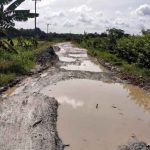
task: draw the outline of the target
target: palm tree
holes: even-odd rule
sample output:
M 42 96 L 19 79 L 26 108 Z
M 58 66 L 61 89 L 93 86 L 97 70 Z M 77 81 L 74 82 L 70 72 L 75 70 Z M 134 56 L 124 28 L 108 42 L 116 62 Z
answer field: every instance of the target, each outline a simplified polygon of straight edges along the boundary
M 30 13 L 30 10 L 16 10 L 17 7 L 25 1 L 26 0 L 0 0 L 0 30 L 3 34 L 4 32 L 5 31 L 10 28 L 14 28 L 15 24 L 14 22 L 17 21 L 26 21 L 30 18 L 34 18 L 36 14 L 36 17 L 38 17 L 38 14 L 32 13 Z M 6 6 L 6 7 L 3 6 L 7 5 Z M 8 4 L 11 3 L 10 5 Z

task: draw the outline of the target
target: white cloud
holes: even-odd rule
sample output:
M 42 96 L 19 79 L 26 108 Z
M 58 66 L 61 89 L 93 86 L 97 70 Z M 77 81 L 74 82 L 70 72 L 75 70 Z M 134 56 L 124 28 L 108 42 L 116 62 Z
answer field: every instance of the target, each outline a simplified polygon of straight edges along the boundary
M 98 17 L 102 17 L 103 16 L 103 12 L 102 11 L 98 11 L 97 13 L 96 11 L 96 16 Z
M 118 15 L 122 15 L 121 11 L 117 11 L 119 10 L 115 11 L 115 14 Z
M 70 32 L 70 30 L 76 33 L 81 33 L 85 30 L 88 32 L 103 32 L 108 27 L 117 27 L 123 29 L 128 32 L 133 33 L 137 33 L 142 27 L 146 28 L 150 28 L 150 5 L 146 4 L 148 0 L 137 1 L 137 0 L 110 0 L 112 1 L 106 0 L 86 0 L 88 1 L 82 0 L 42 0 L 37 3 L 37 11 L 41 15 L 37 19 L 37 26 L 41 28 L 42 30 L 46 31 L 46 24 L 49 23 L 51 24 L 51 32 Z M 30 9 L 34 13 L 34 2 L 31 0 L 27 0 L 18 8 L 23 9 Z M 18 28 L 24 27 L 25 28 L 34 28 L 34 19 L 30 19 L 27 23 L 17 23 Z M 132 10 L 132 15 L 131 13 Z
M 72 22 L 67 20 L 63 25 L 63 26 L 67 28 L 71 28 L 75 26 L 76 24 Z
M 115 26 L 120 28 L 123 27 L 121 28 L 125 28 L 129 27 L 129 24 L 127 24 L 127 21 L 121 18 L 117 18 L 113 21 L 114 25 Z
M 61 11 L 59 12 L 54 12 L 49 15 L 47 15 L 51 18 L 56 18 L 57 16 L 57 18 L 61 17 L 65 17 L 65 13 Z
M 91 24 L 93 20 L 91 17 L 85 14 L 80 14 L 79 18 L 78 19 L 80 22 L 88 24 Z
M 86 5 L 80 5 L 82 6 L 72 8 L 71 7 L 70 12 L 79 13 L 84 13 L 92 11 L 92 8 L 91 8 Z
M 146 4 L 140 6 L 132 13 L 136 13 L 134 14 L 141 16 L 145 16 L 150 15 L 150 5 Z

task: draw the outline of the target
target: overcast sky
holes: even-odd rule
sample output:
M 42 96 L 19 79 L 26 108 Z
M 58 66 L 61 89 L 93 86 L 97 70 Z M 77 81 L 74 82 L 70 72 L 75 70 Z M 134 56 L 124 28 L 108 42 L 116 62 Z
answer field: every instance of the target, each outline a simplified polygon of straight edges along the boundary
M 104 31 L 108 28 L 114 27 L 123 29 L 127 32 L 132 33 L 139 33 L 141 29 L 146 28 L 144 29 L 150 28 L 150 0 L 42 0 L 37 3 L 37 10 L 40 15 L 37 21 L 37 26 L 41 28 L 42 30 L 46 31 L 46 25 L 47 23 L 51 24 L 50 29 L 49 27 L 50 32 L 69 33 L 67 32 L 78 33 L 83 33 L 84 31 L 89 32 L 96 32 L 100 33 Z M 27 0 L 18 8 L 25 9 L 30 9 L 34 13 L 34 2 L 31 0 Z M 24 28 L 34 28 L 34 18 L 26 23 L 18 23 L 15 25 L 19 28 L 23 27 Z

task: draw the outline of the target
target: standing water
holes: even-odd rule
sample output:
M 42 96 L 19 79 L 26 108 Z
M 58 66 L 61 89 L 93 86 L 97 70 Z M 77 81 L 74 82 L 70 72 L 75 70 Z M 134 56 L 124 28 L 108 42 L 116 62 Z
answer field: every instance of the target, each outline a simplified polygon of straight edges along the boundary
M 55 85 L 45 88 L 42 92 L 50 96 L 54 96 L 58 101 L 62 105 L 59 107 L 58 128 L 59 134 L 65 143 L 69 144 L 68 150 L 116 150 L 119 145 L 127 144 L 128 140 L 135 137 L 146 142 L 149 142 L 150 136 L 150 114 L 148 113 L 150 110 L 150 96 L 146 95 L 146 93 L 137 87 L 125 85 L 109 83 L 106 83 L 99 81 L 77 79 L 73 80 L 63 81 Z
M 59 82 L 55 85 L 45 87 L 41 92 L 47 95 L 55 97 L 58 101 L 61 104 L 59 108 L 58 123 L 58 128 L 59 134 L 64 143 L 71 145 L 65 149 L 72 150 L 116 150 L 119 145 L 127 144 L 128 141 L 136 138 L 140 140 L 144 141 L 148 143 L 150 138 L 150 96 L 146 94 L 143 90 L 137 87 L 125 84 L 113 83 L 92 80 L 82 79 L 73 79 Z M 100 66 L 95 64 L 87 55 L 86 50 L 81 49 L 72 47 L 70 44 L 63 44 L 58 46 L 60 46 L 62 50 L 58 54 L 61 61 L 66 61 L 61 58 L 69 58 L 74 59 L 74 64 L 67 64 L 64 66 L 62 65 L 59 67 L 68 70 L 75 70 L 95 72 L 100 73 L 106 71 Z

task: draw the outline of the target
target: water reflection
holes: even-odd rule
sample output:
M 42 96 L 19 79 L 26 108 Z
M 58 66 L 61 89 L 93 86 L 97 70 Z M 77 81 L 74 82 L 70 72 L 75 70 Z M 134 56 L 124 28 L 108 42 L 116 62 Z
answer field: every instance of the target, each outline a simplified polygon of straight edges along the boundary
M 137 86 L 127 85 L 122 86 L 129 91 L 128 92 L 130 99 L 134 101 L 134 102 L 140 106 L 144 107 L 144 109 L 150 113 L 150 95 L 146 94 L 146 92 L 138 87 Z
M 59 59 L 60 61 L 65 62 L 75 62 L 77 60 L 72 58 L 60 56 Z
M 67 149 L 74 150 L 80 149 L 93 150 L 99 150 L 99 148 L 109 150 L 116 150 L 119 145 L 126 144 L 129 139 L 132 138 L 133 134 L 139 139 L 149 143 L 150 135 L 150 128 L 149 124 L 150 118 L 150 114 L 146 113 L 143 108 L 136 104 L 135 101 L 141 101 L 141 105 L 143 106 L 143 100 L 145 104 L 150 97 L 144 92 L 140 89 L 135 87 L 131 87 L 127 85 L 108 83 L 98 81 L 78 79 L 73 80 L 63 81 L 57 83 L 56 85 L 45 87 L 42 91 L 45 95 L 54 96 L 61 104 L 58 111 L 58 130 L 61 138 L 63 139 L 64 143 L 70 144 L 70 147 Z M 98 103 L 98 109 L 95 109 Z
M 3 97 L 8 96 L 9 96 L 18 88 L 14 86 L 15 87 L 10 88 L 6 91 L 5 91 L 3 95 L 6 95 Z
M 84 58 L 88 57 L 87 54 L 69 54 L 70 57 L 80 58 Z
M 83 71 L 98 72 L 102 72 L 103 71 L 102 68 L 99 68 L 101 67 L 88 60 L 84 60 L 81 64 L 77 65 L 78 64 L 74 65 L 61 66 L 61 68 L 68 70 L 76 70 Z
M 61 104 L 65 104 L 70 105 L 75 109 L 79 107 L 81 107 L 85 104 L 81 101 L 78 101 L 74 99 L 70 98 L 66 96 L 60 96 L 62 97 L 57 97 L 58 102 Z
M 58 52 L 56 52 L 59 57 L 60 61 L 68 63 L 70 62 L 74 62 L 74 64 L 72 65 L 70 64 L 63 66 L 60 67 L 66 70 L 73 70 L 84 71 L 97 72 L 101 72 L 106 71 L 102 66 L 94 64 L 96 63 L 94 62 L 92 62 L 91 59 L 90 60 L 87 54 L 87 51 L 83 49 L 73 47 L 70 43 L 64 44 L 65 43 L 59 44 L 57 45 L 60 47 L 60 51 Z

